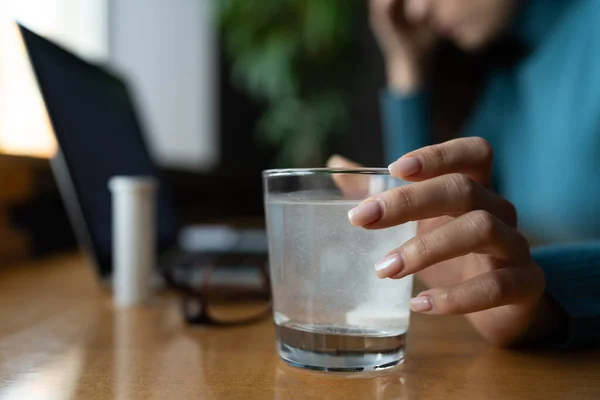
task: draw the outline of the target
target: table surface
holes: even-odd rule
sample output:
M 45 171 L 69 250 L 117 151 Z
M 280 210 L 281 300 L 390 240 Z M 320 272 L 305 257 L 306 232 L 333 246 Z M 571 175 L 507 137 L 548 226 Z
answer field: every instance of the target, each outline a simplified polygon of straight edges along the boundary
M 81 256 L 65 255 L 42 261 L 0 268 L 0 399 L 249 399 L 545 399 L 600 399 L 600 353 L 596 351 L 565 352 L 559 351 L 510 351 L 492 348 L 479 338 L 462 317 L 437 317 L 413 316 L 409 337 L 407 361 L 401 366 L 384 372 L 364 375 L 322 373 L 293 368 L 279 360 L 275 350 L 273 325 L 269 320 L 250 326 L 230 328 L 188 327 L 182 320 L 177 299 L 172 296 L 160 297 L 150 307 L 120 312 L 112 308 L 110 294 L 96 279 L 92 270 Z

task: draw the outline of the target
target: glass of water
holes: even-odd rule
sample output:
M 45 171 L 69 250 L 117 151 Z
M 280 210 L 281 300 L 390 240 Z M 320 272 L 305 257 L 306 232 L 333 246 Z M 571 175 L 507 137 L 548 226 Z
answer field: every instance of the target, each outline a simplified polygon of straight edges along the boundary
M 312 369 L 332 371 L 371 371 L 392 367 L 404 359 L 405 339 L 409 324 L 412 276 L 397 280 L 379 279 L 374 270 L 374 264 L 389 252 L 415 236 L 416 224 L 410 223 L 382 230 L 368 230 L 350 225 L 347 213 L 364 199 L 406 183 L 390 176 L 388 170 L 383 168 L 331 169 L 311 169 L 268 170 L 264 172 L 265 204 L 269 243 L 270 269 L 278 350 L 282 359 L 293 365 Z

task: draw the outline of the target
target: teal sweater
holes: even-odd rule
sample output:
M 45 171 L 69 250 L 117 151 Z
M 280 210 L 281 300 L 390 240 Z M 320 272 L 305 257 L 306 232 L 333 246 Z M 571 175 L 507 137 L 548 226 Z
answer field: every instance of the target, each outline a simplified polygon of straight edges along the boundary
M 470 118 L 462 135 L 485 137 L 495 149 L 494 178 L 497 190 L 517 206 L 521 231 L 534 241 L 546 245 L 532 250 L 533 256 L 546 274 L 548 291 L 570 317 L 570 338 L 567 346 L 600 344 L 600 216 L 598 203 L 600 199 L 600 0 L 527 0 L 513 28 L 531 52 L 515 66 L 495 68 L 487 79 L 484 91 Z M 386 155 L 390 162 L 408 152 L 431 143 L 428 93 L 419 93 L 404 97 L 385 91 L 382 98 Z

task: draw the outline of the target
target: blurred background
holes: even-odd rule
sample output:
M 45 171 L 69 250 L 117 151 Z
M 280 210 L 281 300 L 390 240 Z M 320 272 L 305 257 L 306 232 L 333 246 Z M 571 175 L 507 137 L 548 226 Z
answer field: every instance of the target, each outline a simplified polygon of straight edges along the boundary
M 384 80 L 380 55 L 368 26 L 367 2 L 340 0 L 84 0 L 1 0 L 0 13 L 0 264 L 75 248 L 75 240 L 48 163 L 57 151 L 51 125 L 14 21 L 18 21 L 87 60 L 105 66 L 130 82 L 151 153 L 174 191 L 176 208 L 187 221 L 210 222 L 236 220 L 262 221 L 261 169 L 277 167 L 321 167 L 331 153 L 340 153 L 366 165 L 381 166 L 383 161 L 377 97 Z

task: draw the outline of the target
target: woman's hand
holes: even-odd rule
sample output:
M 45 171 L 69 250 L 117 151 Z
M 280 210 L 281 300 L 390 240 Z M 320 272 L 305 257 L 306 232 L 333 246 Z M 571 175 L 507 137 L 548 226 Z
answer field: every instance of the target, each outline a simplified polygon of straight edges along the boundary
M 370 13 L 371 25 L 384 56 L 390 88 L 400 93 L 405 94 L 412 92 L 421 85 L 422 78 L 423 62 L 428 56 L 434 46 L 436 37 L 432 28 L 423 20 L 424 12 L 421 7 L 424 2 L 412 0 L 370 0 Z
M 489 189 L 492 165 L 492 150 L 487 142 L 480 138 L 464 138 L 417 150 L 404 156 L 390 166 L 391 175 L 414 183 L 379 194 L 366 200 L 348 213 L 351 223 L 367 229 L 381 229 L 411 221 L 420 221 L 417 236 L 386 255 L 376 266 L 376 273 L 382 278 L 398 279 L 415 273 L 430 289 L 421 293 L 411 301 L 411 308 L 415 311 L 433 315 L 466 314 L 477 330 L 493 343 L 500 344 L 515 343 L 538 325 L 550 330 L 552 325 L 540 320 L 540 313 L 546 313 L 548 308 L 544 298 L 545 282 L 543 273 L 531 258 L 527 241 L 516 229 L 517 221 L 516 212 L 512 204 Z

